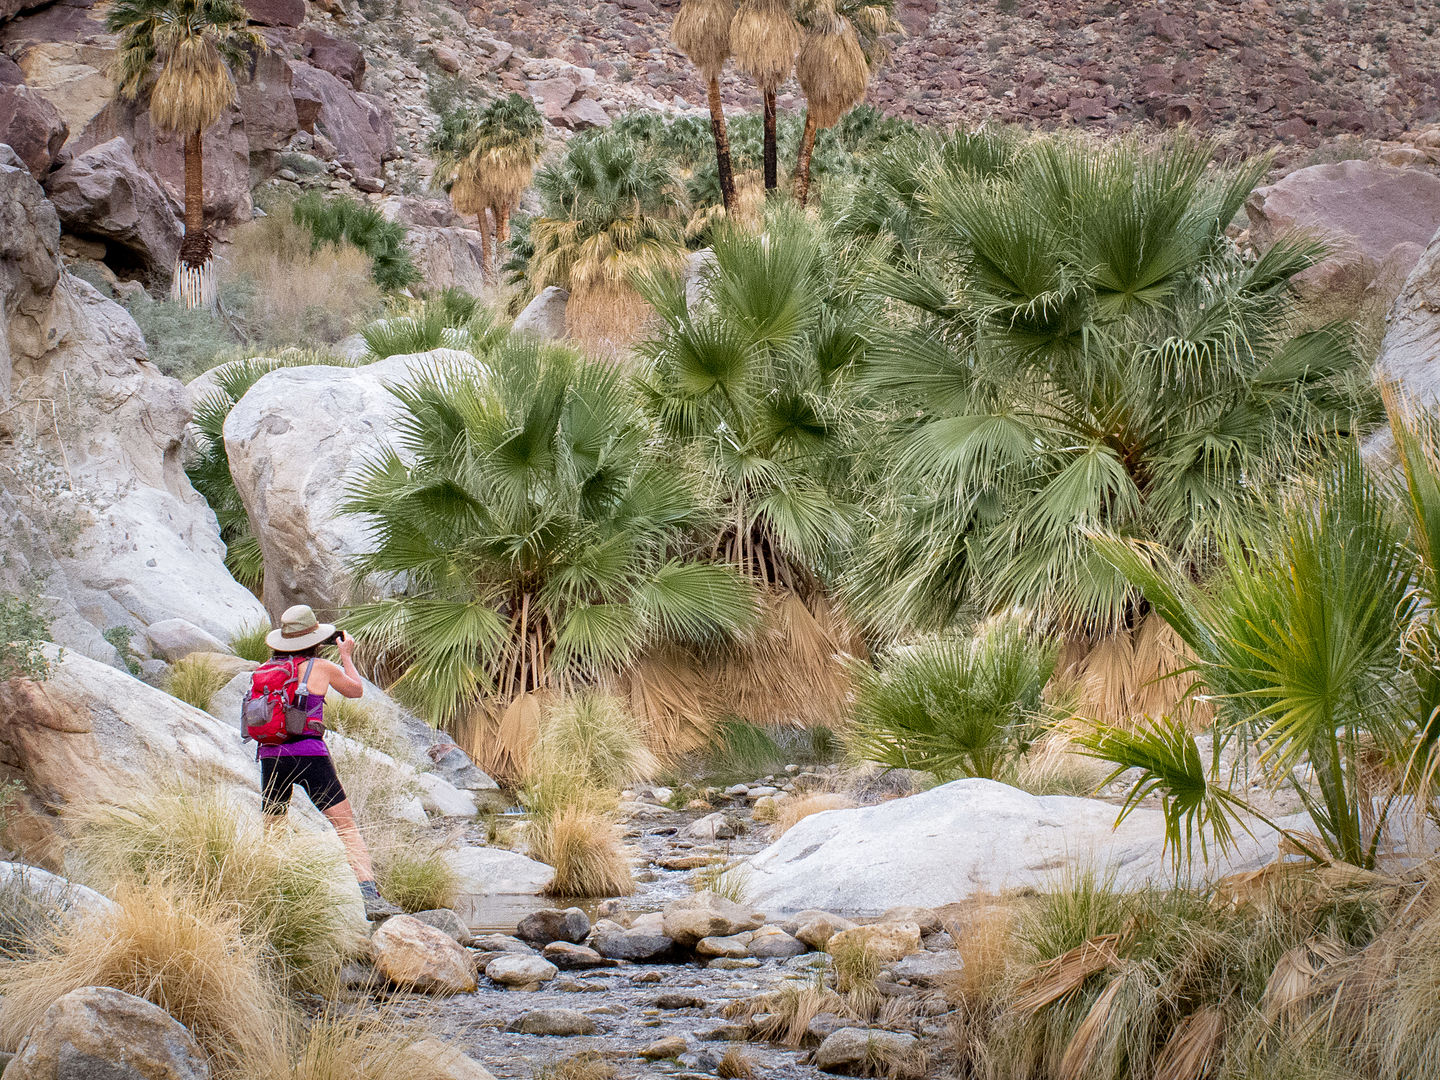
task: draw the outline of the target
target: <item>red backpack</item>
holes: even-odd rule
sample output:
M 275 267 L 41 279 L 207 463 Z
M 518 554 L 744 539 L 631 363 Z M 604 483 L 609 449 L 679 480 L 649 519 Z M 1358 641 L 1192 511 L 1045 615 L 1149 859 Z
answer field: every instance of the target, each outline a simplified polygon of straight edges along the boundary
M 243 703 L 241 725 L 243 738 L 252 739 L 262 746 L 282 745 L 297 738 L 323 734 L 323 725 L 310 719 L 304 702 L 299 699 L 300 686 L 306 685 L 314 662 L 313 657 L 306 666 L 302 678 L 299 660 L 271 660 L 253 671 L 250 690 Z

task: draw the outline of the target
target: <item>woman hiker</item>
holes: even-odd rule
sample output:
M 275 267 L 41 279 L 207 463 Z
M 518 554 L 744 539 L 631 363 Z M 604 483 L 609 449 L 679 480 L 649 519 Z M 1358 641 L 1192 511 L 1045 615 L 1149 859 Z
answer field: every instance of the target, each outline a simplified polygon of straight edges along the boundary
M 276 744 L 261 743 L 257 752 L 261 770 L 262 810 L 268 827 L 286 814 L 294 787 L 298 785 L 335 828 L 360 885 L 367 919 L 375 922 L 402 912 L 378 893 L 370 857 L 323 738 L 323 708 L 327 690 L 332 689 L 346 698 L 359 699 L 365 687 L 353 661 L 354 639 L 331 624 L 320 623 L 309 605 L 296 605 L 284 611 L 279 628 L 270 632 L 265 640 L 272 653 L 272 659 L 256 673 L 282 666 L 287 681 L 295 682 L 294 703 L 307 714 L 303 731 Z M 317 656 L 321 646 L 335 642 L 341 663 L 337 664 Z

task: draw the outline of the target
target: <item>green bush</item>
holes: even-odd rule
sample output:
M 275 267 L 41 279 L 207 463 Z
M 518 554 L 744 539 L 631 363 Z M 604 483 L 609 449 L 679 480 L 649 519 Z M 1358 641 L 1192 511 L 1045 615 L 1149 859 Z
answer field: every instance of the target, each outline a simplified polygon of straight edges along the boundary
M 418 283 L 420 275 L 404 245 L 406 229 L 403 224 L 387 220 L 379 211 L 348 197 L 339 195 L 327 197 L 313 192 L 303 196 L 292 205 L 294 219 L 311 231 L 316 245 L 349 243 L 361 250 L 372 259 L 374 281 L 385 291 L 397 291 Z
M 144 336 L 150 361 L 163 373 L 185 381 L 192 379 L 215 365 L 218 357 L 234 348 L 238 342 L 219 317 L 204 308 L 190 310 L 170 301 L 154 301 L 138 295 L 130 304 L 128 310 Z
M 208 711 L 213 697 L 232 677 L 219 668 L 211 657 L 203 654 L 195 654 L 176 661 L 167 674 L 165 689 L 170 695 L 199 709 Z
M 231 651 L 240 658 L 257 663 L 263 663 L 271 658 L 271 651 L 265 640 L 271 628 L 265 623 L 255 623 L 244 627 L 232 635 L 230 642 Z
M 106 629 L 102 634 L 105 641 L 112 645 L 127 670 L 132 676 L 139 677 L 141 673 L 141 667 L 133 646 L 134 631 L 131 627 L 118 625 Z
M 52 667 L 41 646 L 50 636 L 49 624 L 38 609 L 38 601 L 32 598 L 0 594 L 0 681 L 20 677 L 38 681 L 47 678 Z

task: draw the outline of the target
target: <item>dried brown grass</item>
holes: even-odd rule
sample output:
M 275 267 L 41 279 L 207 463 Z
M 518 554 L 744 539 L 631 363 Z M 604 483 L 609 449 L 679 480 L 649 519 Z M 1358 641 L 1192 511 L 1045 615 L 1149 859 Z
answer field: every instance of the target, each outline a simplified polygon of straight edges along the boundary
M 1073 639 L 1065 643 L 1056 667 L 1057 676 L 1076 681 L 1078 692 L 1077 711 L 1082 715 L 1112 723 L 1127 723 L 1139 717 L 1165 715 L 1183 708 L 1196 727 L 1204 727 L 1214 716 L 1210 706 L 1195 702 L 1188 692 L 1191 677 L 1181 672 L 1192 661 L 1175 631 L 1158 616 L 1150 615 L 1135 631 L 1114 634 L 1096 642 Z
M 811 1022 L 822 1013 L 845 1015 L 848 1007 L 844 999 L 837 993 L 815 982 L 797 982 L 770 993 L 733 1002 L 725 1008 L 723 1014 L 727 1019 L 750 1020 L 755 1017 L 764 1017 L 752 1024 L 753 1037 L 757 1040 L 775 1042 L 792 1047 L 799 1047 L 805 1042 Z
M 731 1047 L 725 1052 L 716 1068 L 716 1075 L 722 1080 L 753 1080 L 756 1075 L 756 1070 L 753 1062 L 749 1056 L 744 1050 L 737 1047 Z
M 547 890 L 548 895 L 564 897 L 627 896 L 634 891 L 634 881 L 629 862 L 620 844 L 613 820 L 590 805 L 564 805 L 532 820 L 527 828 L 531 857 L 552 866 L 556 872 L 554 880 Z
M 962 970 L 943 981 L 941 989 L 952 1003 L 983 1006 L 995 997 L 1005 979 L 1011 955 L 1013 914 L 1011 907 L 987 898 L 977 898 L 970 902 L 968 912 L 946 920 L 946 927 L 964 964 Z
M 813 793 L 794 796 L 777 804 L 776 816 L 772 831 L 775 838 L 782 836 L 801 821 L 812 815 L 832 810 L 853 808 L 856 804 L 852 799 L 843 794 L 835 792 L 815 792 Z
M 613 1080 L 616 1074 L 616 1067 L 599 1051 L 586 1050 L 551 1063 L 535 1071 L 536 1080 Z

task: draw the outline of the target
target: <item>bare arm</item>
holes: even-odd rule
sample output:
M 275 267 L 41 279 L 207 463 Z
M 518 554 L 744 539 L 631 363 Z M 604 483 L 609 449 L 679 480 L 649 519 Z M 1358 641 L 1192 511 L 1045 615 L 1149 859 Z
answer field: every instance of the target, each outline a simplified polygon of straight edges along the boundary
M 342 631 L 337 646 L 341 662 L 340 668 L 330 663 L 329 686 L 346 698 L 356 699 L 363 696 L 364 688 L 362 679 L 355 666 L 353 659 L 354 639 Z

